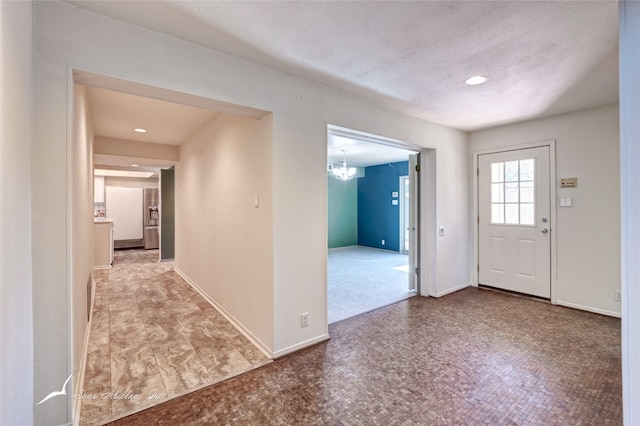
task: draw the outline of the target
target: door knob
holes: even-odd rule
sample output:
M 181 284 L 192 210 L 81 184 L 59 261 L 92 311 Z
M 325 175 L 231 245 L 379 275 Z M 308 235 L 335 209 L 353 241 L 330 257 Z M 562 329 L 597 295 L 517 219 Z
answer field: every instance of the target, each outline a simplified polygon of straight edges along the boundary
M 547 233 L 550 231 L 546 228 L 542 228 L 541 231 L 543 233 Z

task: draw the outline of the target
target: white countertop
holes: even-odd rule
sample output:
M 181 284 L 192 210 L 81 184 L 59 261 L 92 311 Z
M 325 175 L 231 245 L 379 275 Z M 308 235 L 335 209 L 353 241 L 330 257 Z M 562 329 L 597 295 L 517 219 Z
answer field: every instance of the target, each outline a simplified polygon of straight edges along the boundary
M 98 224 L 99 223 L 112 223 L 114 219 L 108 218 L 94 217 L 94 223 Z

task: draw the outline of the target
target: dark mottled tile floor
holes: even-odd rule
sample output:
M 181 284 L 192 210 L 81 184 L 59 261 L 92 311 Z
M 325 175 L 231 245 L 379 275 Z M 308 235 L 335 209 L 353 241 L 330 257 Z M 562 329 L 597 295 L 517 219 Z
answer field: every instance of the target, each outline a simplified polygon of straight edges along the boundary
M 417 297 L 331 325 L 331 340 L 280 359 L 264 367 L 119 420 L 113 425 L 221 425 L 225 424 L 264 425 L 621 425 L 621 385 L 620 320 L 475 288 L 469 288 L 439 299 Z
M 158 250 L 117 250 L 112 270 L 94 270 L 96 287 L 84 385 L 82 392 L 80 423 L 84 425 L 104 423 L 163 402 L 169 399 L 220 381 L 270 362 L 255 346 L 229 323 L 216 309 L 174 272 L 172 262 L 158 263 Z

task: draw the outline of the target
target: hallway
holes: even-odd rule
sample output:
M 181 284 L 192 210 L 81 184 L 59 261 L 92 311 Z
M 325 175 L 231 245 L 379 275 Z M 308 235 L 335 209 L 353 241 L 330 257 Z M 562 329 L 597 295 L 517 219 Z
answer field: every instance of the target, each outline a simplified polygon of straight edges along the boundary
M 81 424 L 101 424 L 161 403 L 261 366 L 271 361 L 232 325 L 221 314 L 174 271 L 172 262 L 157 263 L 158 250 L 122 250 L 115 253 L 113 268 L 93 271 L 96 287 L 84 385 L 82 392 Z

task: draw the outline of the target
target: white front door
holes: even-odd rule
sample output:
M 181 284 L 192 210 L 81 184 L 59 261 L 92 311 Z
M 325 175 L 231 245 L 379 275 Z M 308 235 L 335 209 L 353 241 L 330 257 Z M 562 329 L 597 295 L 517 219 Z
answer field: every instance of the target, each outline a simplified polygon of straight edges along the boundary
M 550 221 L 550 199 L 549 146 L 479 155 L 478 161 L 479 263 L 479 284 L 550 299 L 551 244 L 550 235 L 552 228 Z

